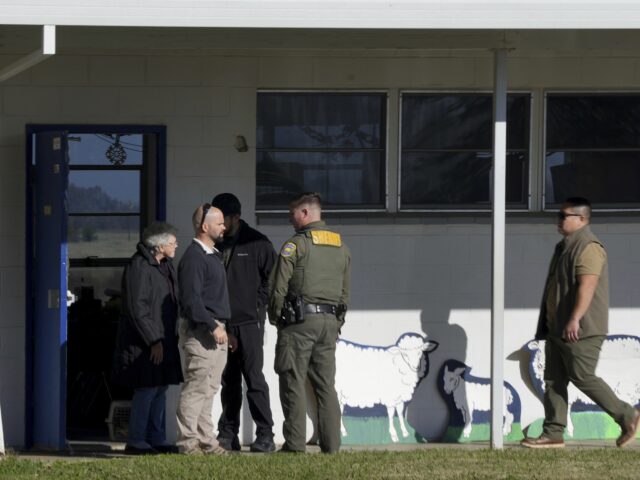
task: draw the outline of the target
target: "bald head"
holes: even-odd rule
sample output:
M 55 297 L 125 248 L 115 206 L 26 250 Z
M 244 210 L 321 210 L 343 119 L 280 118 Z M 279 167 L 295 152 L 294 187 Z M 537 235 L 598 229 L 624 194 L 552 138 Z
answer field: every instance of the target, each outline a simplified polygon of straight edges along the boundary
M 221 210 L 207 203 L 198 207 L 194 212 L 192 216 L 192 223 L 196 238 L 211 246 L 215 243 L 222 241 L 223 234 L 225 230 L 224 221 L 224 217 Z

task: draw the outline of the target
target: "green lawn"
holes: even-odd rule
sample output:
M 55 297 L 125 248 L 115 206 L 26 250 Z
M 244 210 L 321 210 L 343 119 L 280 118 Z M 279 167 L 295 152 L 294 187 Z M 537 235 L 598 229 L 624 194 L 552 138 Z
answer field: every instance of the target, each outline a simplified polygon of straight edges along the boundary
M 239 479 L 318 479 L 423 478 L 428 480 L 447 479 L 547 479 L 561 480 L 570 479 L 640 479 L 640 456 L 638 450 L 620 450 L 613 448 L 577 448 L 549 451 L 534 451 L 517 448 L 508 448 L 503 451 L 494 451 L 487 449 L 429 448 L 406 452 L 344 452 L 337 455 L 307 454 L 282 454 L 260 455 L 245 454 L 225 456 L 190 457 L 174 455 L 132 458 L 117 458 L 105 460 L 37 462 L 10 456 L 0 461 L 0 479 L 136 479 L 176 479 L 183 478 L 191 480 L 219 478 L 232 480 Z

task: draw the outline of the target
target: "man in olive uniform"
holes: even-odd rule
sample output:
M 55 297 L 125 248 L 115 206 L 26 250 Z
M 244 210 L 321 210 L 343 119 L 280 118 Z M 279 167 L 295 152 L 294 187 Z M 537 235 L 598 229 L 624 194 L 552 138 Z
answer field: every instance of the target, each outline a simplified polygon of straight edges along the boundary
M 572 383 L 588 396 L 621 426 L 622 432 L 616 442 L 618 447 L 623 447 L 634 440 L 640 421 L 640 412 L 628 404 L 618 399 L 612 390 L 595 372 L 601 347 L 608 330 L 609 291 L 606 253 L 602 244 L 590 229 L 591 206 L 589 200 L 574 196 L 566 200 L 558 214 L 558 230 L 565 238 L 557 244 L 550 266 L 543 297 L 536 335 L 537 340 L 545 339 L 544 402 L 545 418 L 541 436 L 537 438 L 525 438 L 520 445 L 530 448 L 560 448 L 565 446 L 563 437 L 568 411 L 568 382 Z
M 285 418 L 283 428 L 285 442 L 281 451 L 304 452 L 306 445 L 306 409 L 305 382 L 308 377 L 317 399 L 319 423 L 318 427 L 319 443 L 322 451 L 326 453 L 338 452 L 340 445 L 340 409 L 335 388 L 335 350 L 339 332 L 344 320 L 349 294 L 350 264 L 350 252 L 338 233 L 328 230 L 321 218 L 321 201 L 318 193 L 304 193 L 295 198 L 289 205 L 290 220 L 297 233 L 284 244 L 269 281 L 269 321 L 278 327 L 275 364 L 275 371 L 279 374 L 280 396 Z

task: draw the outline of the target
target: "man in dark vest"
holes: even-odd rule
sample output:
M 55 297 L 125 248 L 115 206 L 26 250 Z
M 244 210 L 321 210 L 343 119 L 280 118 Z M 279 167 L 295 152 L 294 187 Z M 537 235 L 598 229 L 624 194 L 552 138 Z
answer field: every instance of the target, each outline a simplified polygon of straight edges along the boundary
M 326 453 L 338 452 L 340 445 L 340 410 L 335 387 L 335 350 L 339 332 L 343 323 L 349 296 L 350 264 L 350 252 L 338 233 L 329 230 L 321 219 L 321 201 L 318 193 L 304 193 L 295 198 L 289 205 L 290 220 L 297 233 L 282 246 L 276 266 L 269 279 L 269 319 L 278 329 L 274 368 L 279 377 L 280 395 L 284 416 L 283 434 L 285 439 L 282 452 L 304 452 L 306 447 L 306 408 L 305 383 L 308 376 L 318 403 L 318 434 L 321 450 Z
M 238 436 L 240 425 L 240 412 L 243 400 L 242 381 L 243 376 L 247 386 L 247 401 L 251 415 L 256 425 L 256 438 L 249 448 L 253 452 L 270 452 L 275 450 L 272 429 L 273 425 L 268 386 L 263 373 L 264 326 L 267 302 L 268 278 L 276 259 L 276 252 L 267 237 L 251 227 L 241 219 L 241 204 L 237 197 L 230 193 L 221 193 L 213 198 L 211 205 L 223 211 L 226 229 L 223 242 L 219 245 L 226 271 L 231 309 L 231 317 L 227 325 L 230 341 L 230 350 L 226 367 L 223 374 L 221 397 L 223 411 L 218 423 L 218 440 L 221 446 L 228 450 L 241 450 Z
M 537 438 L 525 438 L 520 445 L 530 448 L 564 448 L 563 435 L 568 413 L 568 397 L 567 389 L 569 381 L 587 395 L 621 426 L 622 432 L 616 442 L 618 447 L 623 447 L 634 440 L 640 421 L 640 411 L 617 398 L 612 390 L 595 372 L 601 347 L 608 330 L 609 291 L 607 258 L 604 246 L 590 230 L 591 204 L 586 198 L 574 197 L 566 200 L 558 214 L 558 230 L 565 238 L 557 244 L 550 266 L 545 286 L 535 339 L 545 340 L 545 386 L 544 401 L 545 417 L 542 434 Z

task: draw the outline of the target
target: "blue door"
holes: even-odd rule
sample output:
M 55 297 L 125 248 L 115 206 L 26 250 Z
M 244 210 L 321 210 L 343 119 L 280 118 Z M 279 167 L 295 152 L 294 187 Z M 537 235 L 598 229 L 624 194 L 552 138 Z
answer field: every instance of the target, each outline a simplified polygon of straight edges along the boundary
M 33 184 L 33 251 L 32 264 L 33 268 L 32 339 L 32 385 L 30 394 L 31 422 L 31 442 L 36 448 L 61 449 L 65 447 L 66 427 L 65 417 L 66 377 L 67 310 L 67 219 L 66 196 L 68 176 L 68 162 L 67 139 L 65 132 L 39 132 L 34 135 L 34 156 L 32 160 Z

